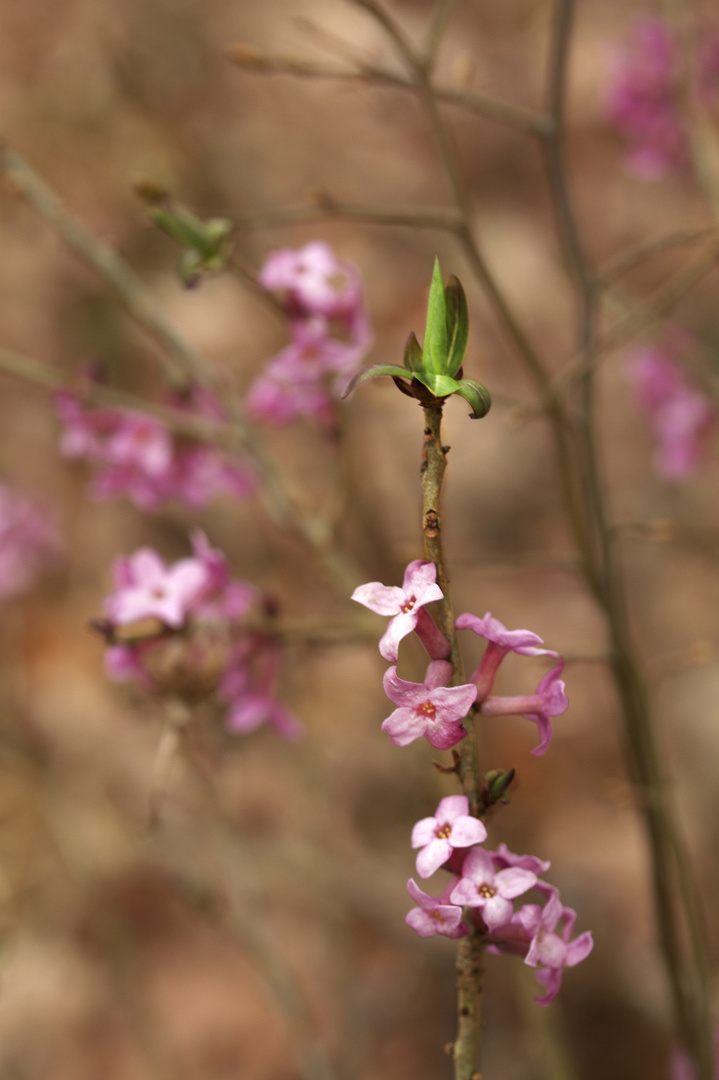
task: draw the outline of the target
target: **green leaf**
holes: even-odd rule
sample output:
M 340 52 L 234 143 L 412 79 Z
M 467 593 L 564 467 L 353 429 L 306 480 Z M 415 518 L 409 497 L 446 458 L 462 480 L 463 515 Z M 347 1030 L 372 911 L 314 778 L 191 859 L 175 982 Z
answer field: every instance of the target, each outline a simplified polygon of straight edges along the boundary
M 482 418 L 487 414 L 491 406 L 491 399 L 489 393 L 484 386 L 472 380 L 463 379 L 457 385 L 456 393 L 463 397 L 472 407 L 471 418 Z
M 406 368 L 395 365 L 389 365 L 377 364 L 369 367 L 358 373 L 350 382 L 341 395 L 342 400 L 350 395 L 359 384 L 369 379 L 384 376 L 396 378 L 408 379 L 408 372 Z
M 448 376 L 441 374 L 436 374 L 425 372 L 415 373 L 415 378 L 425 386 L 437 397 L 444 397 L 459 391 L 460 383 Z
M 423 352 L 413 331 L 409 336 L 406 343 L 404 353 L 404 364 L 406 369 L 414 373 L 423 371 Z
M 427 310 L 427 316 L 423 347 L 423 370 L 437 375 L 446 374 L 447 370 L 447 312 L 444 289 L 439 261 L 435 260 Z
M 468 320 L 468 310 L 465 292 L 460 281 L 453 275 L 449 280 L 445 289 L 445 294 L 447 313 L 447 372 L 450 376 L 454 376 L 462 365 L 467 346 L 469 329 Z

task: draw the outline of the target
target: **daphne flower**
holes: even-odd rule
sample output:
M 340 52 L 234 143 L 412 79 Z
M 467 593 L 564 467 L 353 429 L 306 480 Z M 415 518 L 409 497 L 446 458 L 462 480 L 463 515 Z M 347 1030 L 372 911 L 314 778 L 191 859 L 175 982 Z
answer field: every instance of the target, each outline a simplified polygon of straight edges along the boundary
M 468 853 L 463 863 L 461 879 L 451 893 L 451 902 L 479 909 L 483 920 L 491 932 L 509 923 L 513 914 L 512 900 L 536 885 L 537 877 L 534 872 L 517 867 L 512 867 L 496 871 L 491 853 L 479 847 L 474 847 Z
M 649 419 L 657 445 L 654 460 L 657 473 L 666 479 L 682 480 L 696 468 L 701 456 L 702 437 L 716 418 L 714 406 L 708 397 L 690 383 L 680 366 L 666 354 L 655 348 L 644 348 L 633 353 L 629 361 L 628 370 L 634 384 L 638 409 Z
M 565 692 L 565 682 L 559 678 L 563 670 L 564 662 L 562 657 L 559 664 L 550 671 L 540 682 L 534 695 L 528 695 L 512 697 L 487 697 L 481 705 L 481 714 L 488 717 L 507 715 L 521 715 L 537 723 L 540 735 L 540 743 L 530 753 L 537 755 L 543 755 L 551 742 L 552 734 L 551 717 L 564 713 L 568 707 L 568 699 Z
M 455 884 L 457 879 L 450 883 L 438 899 L 425 894 L 411 878 L 407 884 L 408 892 L 418 905 L 407 914 L 405 922 L 422 937 L 428 937 L 439 934 L 452 938 L 458 938 L 466 935 L 470 930 L 462 920 L 462 908 L 448 902 L 448 897 Z
M 531 871 L 538 875 L 547 871 L 552 864 L 548 861 L 542 860 L 537 857 L 530 855 L 517 855 L 509 851 L 505 843 L 501 842 L 496 852 L 492 853 L 495 864 L 498 868 L 517 867 Z
M 399 642 L 408 634 L 417 628 L 421 608 L 429 603 L 443 598 L 443 594 L 436 582 L 436 568 L 434 563 L 421 560 L 415 560 L 407 566 L 402 587 L 386 586 L 378 582 L 373 582 L 357 587 L 352 595 L 352 599 L 381 615 L 392 616 L 385 633 L 379 642 L 379 650 L 384 659 L 392 663 L 397 662 Z M 444 656 L 448 655 L 449 647 L 448 642 Z
M 429 877 L 441 866 L 448 861 L 455 848 L 467 848 L 475 844 L 483 842 L 487 836 L 486 828 L 482 822 L 469 814 L 469 800 L 464 794 L 446 797 L 440 801 L 435 816 L 423 819 L 416 823 L 412 831 L 411 842 L 413 848 L 421 848 L 416 861 L 417 873 L 423 878 Z
M 383 678 L 383 686 L 388 697 L 399 706 L 382 724 L 382 730 L 387 732 L 395 745 L 404 746 L 424 735 L 431 744 L 439 749 L 448 749 L 457 744 L 466 734 L 461 722 L 467 715 L 476 697 L 476 688 L 473 684 L 451 687 L 446 685 L 451 675 L 451 666 L 447 661 L 437 660 L 429 664 L 423 685 L 399 679 L 396 666 L 389 667 Z
M 0 484 L 0 600 L 19 594 L 29 587 L 44 565 L 56 559 L 60 548 L 60 539 L 56 526 L 50 517 L 30 500 Z
M 320 314 L 330 317 L 342 316 L 352 311 L 361 303 L 362 293 L 359 275 L 354 265 L 339 259 L 328 245 L 320 241 L 314 241 L 297 250 L 281 249 L 271 253 L 258 274 L 258 280 L 266 289 L 286 292 L 291 313 Z
M 197 558 L 182 559 L 168 568 L 158 554 L 150 548 L 142 548 L 129 557 L 118 560 L 115 567 L 116 590 L 105 600 L 105 611 L 111 621 L 119 626 L 154 617 L 172 628 L 179 628 L 207 590 L 209 578 L 207 567 Z
M 624 134 L 629 144 L 628 167 L 637 175 L 646 179 L 657 179 L 669 172 L 682 169 L 688 163 L 687 138 L 678 103 L 678 60 L 676 44 L 669 26 L 660 18 L 646 17 L 636 21 L 633 46 L 615 57 L 612 84 L 607 103 L 608 117 Z
M 553 890 L 543 909 L 536 905 L 524 905 L 516 916 L 532 939 L 525 960 L 529 966 L 538 967 L 537 978 L 546 990 L 545 995 L 535 999 L 536 1003 L 547 1006 L 555 998 L 560 988 L 563 969 L 577 964 L 587 957 L 594 947 L 592 933 L 588 931 L 569 941 L 576 918 L 576 912 L 569 908 L 563 907 L 557 890 Z M 558 933 L 557 928 L 560 921 L 564 921 L 562 931 Z
M 482 702 L 491 690 L 497 670 L 505 656 L 510 652 L 526 656 L 549 655 L 555 657 L 559 656 L 556 652 L 538 647 L 543 645 L 543 639 L 531 631 L 523 629 L 510 631 L 488 611 L 482 620 L 470 613 L 463 614 L 458 617 L 455 624 L 457 629 L 470 629 L 487 640 L 488 644 L 479 666 L 470 679 L 478 686 L 478 701 Z

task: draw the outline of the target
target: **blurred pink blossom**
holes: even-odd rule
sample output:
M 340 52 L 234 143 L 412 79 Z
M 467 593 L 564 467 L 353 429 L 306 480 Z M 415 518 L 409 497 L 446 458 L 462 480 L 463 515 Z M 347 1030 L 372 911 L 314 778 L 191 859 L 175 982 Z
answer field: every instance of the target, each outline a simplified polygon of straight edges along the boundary
M 256 486 L 254 474 L 245 463 L 228 459 L 221 450 L 185 437 L 174 436 L 163 424 L 151 417 L 131 410 L 85 407 L 76 394 L 62 390 L 55 398 L 57 412 L 64 426 L 60 441 L 61 452 L 67 457 L 85 460 L 93 467 L 92 489 L 97 498 L 125 495 L 143 510 L 151 510 L 172 499 L 196 507 L 203 506 L 216 495 L 224 493 L 242 497 L 252 494 Z M 173 398 L 170 404 L 198 415 L 220 420 L 224 413 L 217 403 L 211 403 L 207 392 L 198 388 L 179 398 Z
M 223 553 L 211 547 L 205 535 L 198 530 L 192 536 L 193 555 L 168 566 L 154 550 L 146 547 L 114 563 L 115 590 L 104 603 L 106 619 L 97 625 L 107 639 L 106 670 L 113 680 L 133 680 L 145 690 L 197 701 L 213 695 L 225 711 L 225 724 L 231 732 L 248 733 L 266 722 L 285 738 L 296 739 L 303 732 L 298 720 L 277 697 L 281 656 L 279 644 L 269 631 L 252 624 L 251 617 L 264 602 L 260 592 L 247 582 L 233 579 Z M 124 641 L 124 629 L 131 631 Z
M 656 443 L 654 462 L 657 473 L 667 480 L 682 480 L 695 470 L 701 460 L 703 437 L 716 419 L 716 410 L 710 399 L 690 382 L 680 365 L 657 348 L 646 347 L 633 352 L 627 361 L 627 369 L 635 391 L 637 406 L 649 421 Z
M 49 514 L 25 497 L 0 484 L 0 601 L 21 593 L 30 587 L 39 573 L 57 559 L 61 545 L 58 530 Z
M 339 260 L 330 247 L 318 240 L 298 250 L 282 249 L 270 254 L 257 277 L 265 288 L 281 293 L 288 318 L 290 344 L 269 360 L 248 390 L 245 405 L 251 418 L 280 425 L 302 418 L 313 418 L 329 430 L 335 426 L 335 404 L 361 364 L 372 342 L 372 334 L 365 308 L 360 275 L 352 264 Z
M 677 75 L 678 49 L 671 30 L 659 17 L 645 16 L 635 21 L 632 44 L 617 50 L 613 60 L 606 106 L 608 118 L 624 135 L 629 146 L 627 164 L 632 172 L 645 179 L 658 179 L 669 172 L 684 169 L 688 161 L 687 138 L 677 98 Z

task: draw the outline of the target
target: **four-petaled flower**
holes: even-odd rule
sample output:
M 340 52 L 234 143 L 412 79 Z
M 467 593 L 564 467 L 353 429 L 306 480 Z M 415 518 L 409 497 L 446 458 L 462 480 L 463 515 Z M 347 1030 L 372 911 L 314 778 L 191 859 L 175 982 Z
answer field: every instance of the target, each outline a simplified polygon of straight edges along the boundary
M 552 733 L 551 717 L 564 713 L 569 706 L 564 681 L 560 679 L 564 663 L 562 658 L 559 664 L 546 674 L 540 682 L 534 695 L 526 695 L 511 697 L 488 697 L 481 705 L 481 714 L 490 717 L 508 715 L 521 715 L 537 723 L 540 735 L 540 743 L 530 752 L 535 755 L 543 755 L 551 742 Z
M 413 848 L 421 848 L 417 856 L 416 865 L 418 874 L 423 878 L 429 877 L 441 866 L 448 861 L 455 848 L 467 848 L 486 839 L 487 831 L 483 823 L 476 818 L 469 815 L 469 799 L 463 795 L 447 796 L 440 801 L 435 816 L 425 818 L 416 823 L 412 831 L 411 842 Z
M 408 892 L 418 905 L 407 914 L 405 922 L 422 937 L 428 937 L 439 934 L 452 938 L 458 938 L 466 935 L 470 930 L 462 920 L 462 908 L 449 902 L 448 897 L 458 879 L 453 879 L 438 899 L 425 894 L 411 878 L 407 884 Z
M 105 601 L 105 613 L 117 625 L 125 625 L 145 619 L 155 618 L 176 629 L 183 624 L 188 614 L 202 597 L 208 585 L 209 573 L 206 565 L 199 558 L 184 558 L 168 568 L 154 549 L 142 548 L 129 557 L 118 560 L 114 569 L 116 589 Z
M 517 867 L 511 867 L 496 871 L 491 853 L 476 846 L 469 851 L 462 866 L 462 877 L 450 895 L 450 902 L 480 909 L 482 917 L 491 932 L 510 922 L 513 914 L 513 899 L 532 888 L 538 880 L 534 872 Z
M 560 988 L 563 968 L 574 966 L 587 957 L 593 948 L 593 938 L 590 931 L 585 932 L 572 941 L 569 940 L 576 920 L 576 912 L 562 905 L 557 891 L 553 890 L 543 909 L 533 904 L 523 906 L 517 914 L 517 918 L 532 939 L 524 962 L 530 966 L 539 968 L 536 979 L 545 987 L 546 995 L 534 999 L 538 1004 L 546 1006 L 555 998 Z M 562 933 L 557 933 L 558 923 L 563 920 Z
M 379 642 L 379 649 L 383 658 L 392 663 L 397 662 L 399 642 L 417 627 L 422 607 L 426 604 L 443 598 L 443 594 L 436 582 L 436 568 L 434 563 L 421 560 L 415 560 L 407 566 L 402 587 L 384 585 L 378 582 L 372 582 L 358 587 L 352 594 L 352 599 L 381 615 L 392 616 L 385 633 Z M 448 642 L 444 656 L 450 651 Z
M 424 735 L 431 744 L 439 749 L 448 749 L 460 742 L 466 733 L 462 723 L 476 697 L 476 688 L 473 684 L 451 687 L 446 686 L 453 671 L 448 661 L 435 660 L 428 665 L 424 683 L 418 684 L 403 680 L 396 675 L 397 669 L 394 665 L 386 671 L 383 680 L 384 689 L 389 699 L 399 706 L 382 724 L 382 730 L 388 733 L 395 745 L 404 746 Z

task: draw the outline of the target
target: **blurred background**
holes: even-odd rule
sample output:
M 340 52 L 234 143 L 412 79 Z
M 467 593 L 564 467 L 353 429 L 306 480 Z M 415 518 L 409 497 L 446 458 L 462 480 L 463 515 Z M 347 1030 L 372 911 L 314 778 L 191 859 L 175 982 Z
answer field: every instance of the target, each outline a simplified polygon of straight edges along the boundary
M 112 560 L 149 544 L 170 561 L 189 554 L 188 531 L 199 524 L 227 555 L 236 575 L 272 593 L 283 619 L 346 622 L 358 614 L 310 550 L 274 526 L 256 500 L 219 499 L 201 513 L 175 507 L 145 515 L 126 500 L 92 501 L 86 468 L 59 457 L 57 417 L 45 390 L 0 374 L 0 480 L 55 515 L 65 552 L 31 588 L 3 603 L 0 618 L 0 1070 L 2 1080 L 284 1080 L 313 1071 L 312 1030 L 342 1079 L 449 1076 L 445 1045 L 454 1038 L 454 946 L 440 937 L 422 941 L 405 926 L 411 826 L 456 788 L 430 764 L 449 757 L 421 742 L 399 751 L 379 729 L 388 711 L 380 680 L 385 666 L 371 640 L 288 646 L 281 694 L 308 728 L 301 744 L 284 743 L 269 729 L 236 738 L 211 714 L 199 716 L 187 736 L 198 770 L 175 761 L 158 829 L 146 827 L 161 720 L 156 701 L 104 675 L 102 641 L 89 628 L 110 588 Z M 668 993 L 657 950 L 643 834 L 625 764 L 615 696 L 604 662 L 606 628 L 577 574 L 561 510 L 550 440 L 531 385 L 452 239 L 439 231 L 335 220 L 239 230 L 238 249 L 256 269 L 272 250 L 322 238 L 361 270 L 375 339 L 370 361 L 398 364 L 408 331 L 421 333 L 433 257 L 468 287 L 471 334 L 465 374 L 487 384 L 496 402 L 487 420 L 468 424 L 466 404 L 452 398 L 445 411 L 450 454 L 444 518 L 455 611 L 491 612 L 510 628 L 529 627 L 565 656 L 570 711 L 557 719 L 550 753 L 534 759 L 535 729 L 519 718 L 483 722 L 481 765 L 518 770 L 512 801 L 490 820 L 490 842 L 553 861 L 548 876 L 596 939 L 592 957 L 565 976 L 563 993 L 547 1011 L 533 1005 L 534 973 L 511 958 L 487 958 L 482 1074 L 507 1080 L 665 1077 L 670 1044 Z M 261 211 L 305 204 L 321 189 L 339 200 L 379 206 L 447 206 L 449 197 L 425 117 L 413 95 L 388 87 L 247 72 L 230 63 L 227 47 L 238 42 L 330 63 L 335 35 L 372 63 L 399 64 L 376 22 L 345 0 L 125 0 L 0 0 L 0 130 L 88 227 L 123 253 L 175 327 L 241 396 L 266 360 L 286 344 L 286 327 L 240 278 L 227 273 L 186 291 L 176 276 L 177 247 L 150 224 L 133 185 L 150 177 L 200 214 L 243 220 Z M 599 423 L 613 518 L 620 528 L 635 630 L 653 684 L 661 741 L 670 759 L 676 798 L 716 932 L 718 760 L 717 580 L 713 568 L 719 524 L 716 453 L 686 484 L 667 484 L 653 474 L 651 434 L 634 409 L 622 349 L 604 354 L 599 375 Z M 361 580 L 399 584 L 406 561 L 421 556 L 419 472 L 423 421 L 416 405 L 385 380 L 367 384 L 343 408 L 340 447 L 309 422 L 261 432 L 299 498 L 319 513 L 345 495 L 340 539 Z M 85 361 L 97 361 L 111 385 L 156 398 L 163 382 L 157 352 L 125 314 L 109 286 L 81 262 L 6 182 L 0 182 L 0 345 L 54 365 L 71 384 Z M 540 154 L 531 137 L 453 106 L 443 106 L 456 138 L 478 235 L 497 277 L 554 372 L 572 360 L 576 302 L 561 261 Z M 710 215 L 701 194 L 681 178 L 648 184 L 626 172 L 622 142 L 605 120 L 611 50 L 629 34 L 637 5 L 591 0 L 580 7 L 573 53 L 568 117 L 572 182 L 589 258 L 595 263 L 664 230 L 705 225 Z M 465 0 L 449 24 L 438 61 L 440 80 L 537 109 L 543 101 L 551 7 L 545 0 Z M 672 316 L 692 331 L 706 363 L 716 362 L 715 272 L 682 298 Z M 623 282 L 629 295 L 646 296 L 688 259 L 687 248 L 675 247 L 642 264 Z M 546 667 L 515 656 L 503 666 L 500 693 L 531 693 Z M 434 9 L 429 0 L 392 0 L 391 10 L 412 40 L 420 41 Z M 419 679 L 422 655 L 407 643 L 401 674 Z M 466 663 L 474 667 L 479 642 L 466 640 Z M 302 1007 L 287 987 L 287 970 L 301 991 Z

